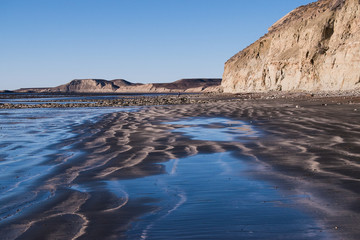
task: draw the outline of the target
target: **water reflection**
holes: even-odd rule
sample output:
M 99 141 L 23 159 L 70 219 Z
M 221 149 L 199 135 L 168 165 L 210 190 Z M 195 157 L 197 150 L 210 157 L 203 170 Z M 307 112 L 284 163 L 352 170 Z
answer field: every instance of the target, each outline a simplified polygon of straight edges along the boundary
M 319 239 L 327 237 L 310 217 L 295 208 L 294 200 L 307 196 L 285 195 L 269 184 L 249 177 L 248 173 L 254 170 L 240 158 L 227 153 L 201 154 L 184 158 L 171 160 L 164 164 L 154 165 L 163 167 L 165 174 L 126 180 L 104 180 L 100 178 L 96 181 L 73 185 L 71 190 L 86 193 L 93 192 L 93 198 L 99 197 L 99 202 L 88 214 L 109 212 L 124 208 L 132 201 L 149 206 L 152 211 L 133 222 L 126 234 L 128 239 Z M 66 147 L 54 148 L 54 144 L 74 136 L 73 128 L 84 123 L 96 122 L 105 109 L 94 109 L 28 109 L 0 111 L 0 122 L 2 127 L 0 143 L 5 149 L 1 153 L 3 171 L 0 180 L 3 187 L 0 191 L 0 215 L 8 214 L 13 215 L 34 203 L 39 203 L 52 196 L 46 189 L 35 189 L 39 184 L 33 183 L 45 174 L 50 173 L 52 166 L 64 162 L 75 153 Z M 176 128 L 174 131 L 183 133 L 196 140 L 217 141 L 247 141 L 261 136 L 260 132 L 248 123 L 222 118 L 190 118 L 185 120 L 171 123 Z M 60 154 L 62 161 L 44 164 L 50 154 Z M 109 190 L 117 201 L 107 201 Z M 96 214 L 92 221 L 96 223 L 100 219 Z M 112 215 L 110 220 L 117 224 Z M 93 228 L 103 228 L 96 224 Z
M 123 196 L 123 192 L 127 193 L 130 199 L 152 198 L 156 199 L 158 203 L 149 203 L 157 206 L 157 210 L 139 219 L 127 233 L 129 239 L 257 239 L 295 239 L 318 239 L 325 238 L 321 230 L 311 218 L 294 207 L 294 199 L 301 198 L 305 196 L 293 196 L 283 195 L 276 189 L 269 184 L 248 178 L 245 172 L 249 169 L 242 161 L 228 153 L 219 153 L 206 155 L 201 154 L 186 158 L 171 161 L 166 164 L 167 174 L 159 176 L 154 176 L 131 180 L 108 182 L 107 187 L 113 192 Z
M 246 122 L 242 121 L 236 121 L 225 118 L 189 118 L 184 120 L 173 122 L 167 122 L 167 124 L 172 124 L 177 127 L 173 132 L 181 132 L 195 140 L 218 141 L 237 141 L 255 138 L 260 136 L 260 132 L 254 129 L 252 125 Z
M 242 160 L 228 152 L 212 154 L 202 154 L 180 159 L 174 159 L 165 164 L 166 174 L 135 179 L 105 182 L 106 188 L 121 198 L 124 202 L 128 199 L 143 199 L 145 203 L 152 206 L 155 210 L 135 222 L 127 233 L 128 239 L 328 239 L 326 235 L 311 217 L 297 209 L 295 204 L 296 200 L 308 196 L 285 195 L 268 183 L 252 179 L 248 173 L 254 170 Z M 234 121 L 224 118 L 190 118 L 185 120 L 169 123 L 178 127 L 174 131 L 183 133 L 196 140 L 219 141 L 233 141 L 259 137 L 260 133 L 253 126 L 241 121 Z
M 95 108 L 80 108 L 76 109 L 8 109 L 0 110 L 0 144 L 1 148 L 0 155 L 0 220 L 22 212 L 28 207 L 45 200 L 52 195 L 49 189 L 41 189 L 37 183 L 41 177 L 51 173 L 54 167 L 59 164 L 66 163 L 66 161 L 80 152 L 71 151 L 65 140 L 75 136 L 73 129 L 77 126 L 87 123 L 89 124 L 97 122 L 103 114 L 118 111 L 129 111 L 133 109 Z M 61 146 L 56 144 L 62 143 Z

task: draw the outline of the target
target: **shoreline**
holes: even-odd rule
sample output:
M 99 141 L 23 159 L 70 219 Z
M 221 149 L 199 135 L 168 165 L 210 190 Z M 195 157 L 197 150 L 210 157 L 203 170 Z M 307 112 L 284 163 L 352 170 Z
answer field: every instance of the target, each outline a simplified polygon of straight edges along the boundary
M 148 206 L 150 199 L 139 201 L 129 201 L 125 207 L 115 208 L 122 205 L 125 198 L 115 198 L 112 193 L 104 190 L 100 181 L 130 179 L 163 174 L 165 169 L 157 163 L 199 154 L 226 152 L 248 156 L 249 164 L 261 164 L 265 169 L 249 173 L 250 176 L 272 183 L 279 191 L 305 193 L 310 196 L 297 206 L 311 214 L 324 224 L 324 230 L 347 239 L 355 239 L 360 233 L 357 227 L 360 222 L 360 207 L 357 201 L 360 197 L 358 176 L 360 172 L 358 147 L 360 136 L 359 112 L 354 110 L 359 108 L 359 97 L 328 97 L 319 99 L 315 98 L 304 98 L 256 99 L 233 101 L 224 100 L 202 104 L 157 106 L 147 106 L 136 112 L 122 112 L 106 114 L 98 123 L 85 125 L 73 130 L 78 135 L 68 140 L 72 148 L 87 153 L 57 166 L 54 174 L 46 177 L 39 184 L 39 189 L 51 189 L 55 196 L 50 204 L 43 206 L 41 210 L 33 209 L 36 214 L 25 215 L 4 228 L 4 221 L 0 221 L 0 232 L 9 231 L 22 223 L 26 225 L 26 234 L 20 236 L 39 236 L 43 231 L 51 237 L 63 237 L 56 229 L 40 227 L 44 224 L 57 224 L 61 226 L 73 221 L 77 222 L 68 237 L 73 237 L 76 233 L 83 238 L 96 236 L 105 238 L 115 234 L 120 237 L 125 233 L 130 223 L 145 213 L 155 210 Z M 265 135 L 250 142 L 224 142 L 192 140 L 183 134 L 171 132 L 175 127 L 164 123 L 195 116 L 202 117 L 225 117 L 236 120 L 247 121 L 263 131 Z M 73 185 L 86 186 L 82 192 L 72 189 Z M 107 226 L 106 230 L 95 227 L 100 225 Z M 55 210 L 61 215 L 48 215 Z M 107 196 L 105 203 L 101 196 Z M 32 223 L 28 227 L 29 218 Z
M 203 104 L 221 102 L 230 102 L 258 100 L 280 100 L 284 99 L 292 101 L 323 101 L 342 103 L 351 103 L 360 102 L 360 92 L 356 91 L 343 91 L 341 92 L 322 92 L 318 93 L 302 92 L 279 92 L 257 93 L 229 94 L 208 93 L 202 94 L 167 94 L 163 95 L 159 94 L 149 96 L 140 94 L 132 95 L 126 95 L 102 94 L 85 94 L 79 93 L 66 95 L 50 94 L 46 95 L 45 99 L 58 96 L 57 100 L 31 100 L 32 98 L 37 99 L 39 94 L 32 94 L 25 99 L 29 99 L 24 103 L 14 103 L 0 102 L 0 109 L 13 109 L 36 108 L 72 108 L 95 107 L 116 107 L 139 106 L 175 105 L 199 104 Z M 7 100 L 12 99 L 23 98 L 23 94 L 17 95 L 10 94 L 10 95 L 3 94 L 1 97 Z M 90 96 L 114 96 L 119 98 L 113 99 L 86 99 Z M 77 99 L 67 99 L 68 96 L 73 96 Z

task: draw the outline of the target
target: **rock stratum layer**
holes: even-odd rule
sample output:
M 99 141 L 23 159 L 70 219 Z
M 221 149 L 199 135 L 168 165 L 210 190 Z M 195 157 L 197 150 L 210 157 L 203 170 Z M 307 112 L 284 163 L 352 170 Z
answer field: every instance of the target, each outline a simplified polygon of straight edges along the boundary
M 221 89 L 221 79 L 203 78 L 205 79 L 181 79 L 177 81 L 169 83 L 152 83 L 146 84 L 136 83 L 132 83 L 123 79 L 117 79 L 109 81 L 102 79 L 76 79 L 66 84 L 50 88 L 24 88 L 15 91 L 18 92 L 45 92 L 52 93 L 50 92 L 73 93 L 175 93 L 180 92 L 184 93 L 211 92 L 219 92 Z
M 360 89 L 360 0 L 321 0 L 295 9 L 270 27 L 267 34 L 251 45 L 230 58 L 225 64 L 222 85 L 224 92 L 236 93 L 245 92 L 264 92 L 273 90 L 284 91 L 327 91 Z

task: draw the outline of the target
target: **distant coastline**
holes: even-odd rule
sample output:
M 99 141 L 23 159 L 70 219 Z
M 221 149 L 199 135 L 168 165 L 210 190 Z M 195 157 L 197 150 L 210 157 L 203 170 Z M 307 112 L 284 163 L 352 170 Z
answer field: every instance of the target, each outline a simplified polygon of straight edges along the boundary
M 168 83 L 150 83 L 146 84 L 138 83 L 133 83 L 123 79 L 106 80 L 104 79 L 75 79 L 65 84 L 54 87 L 32 88 L 21 88 L 13 91 L 5 90 L 0 92 L 11 93 L 11 92 L 18 93 L 191 93 L 214 92 L 221 92 L 221 83 L 222 79 L 218 78 L 191 78 L 189 79 L 182 79 Z

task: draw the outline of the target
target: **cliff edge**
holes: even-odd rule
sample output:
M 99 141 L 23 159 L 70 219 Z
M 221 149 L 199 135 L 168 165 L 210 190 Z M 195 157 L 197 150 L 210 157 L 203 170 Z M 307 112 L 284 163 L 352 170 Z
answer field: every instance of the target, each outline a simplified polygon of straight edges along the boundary
M 247 92 L 264 92 L 273 90 L 282 91 L 328 91 L 360 89 L 360 0 L 322 0 L 297 8 L 285 16 L 268 29 L 268 33 L 251 45 L 230 58 L 225 64 L 222 85 L 224 92 L 236 93 Z

